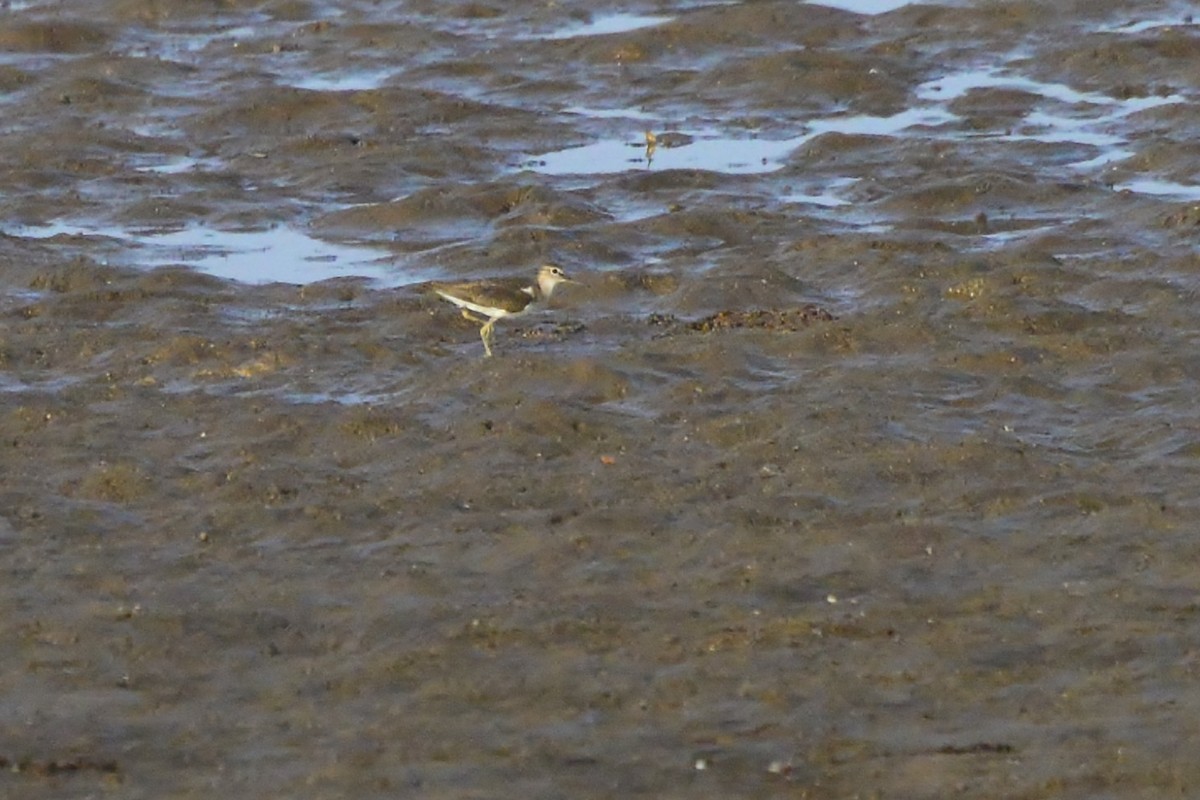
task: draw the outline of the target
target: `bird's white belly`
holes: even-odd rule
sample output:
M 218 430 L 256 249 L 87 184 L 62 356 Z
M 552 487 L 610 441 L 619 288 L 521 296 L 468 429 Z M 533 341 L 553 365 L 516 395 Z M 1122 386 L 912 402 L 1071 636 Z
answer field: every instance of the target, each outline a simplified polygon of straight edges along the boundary
M 496 319 L 506 316 L 515 316 L 515 313 L 494 307 L 482 306 L 467 300 L 453 296 L 449 294 L 438 291 L 437 294 L 457 306 L 462 307 L 488 317 Z

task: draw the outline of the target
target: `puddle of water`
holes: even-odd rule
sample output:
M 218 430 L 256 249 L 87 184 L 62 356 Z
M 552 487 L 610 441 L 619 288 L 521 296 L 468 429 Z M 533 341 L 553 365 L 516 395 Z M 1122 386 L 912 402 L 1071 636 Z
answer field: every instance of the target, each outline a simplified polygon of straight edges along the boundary
M 916 91 L 917 97 L 924 100 L 943 102 L 954 101 L 974 89 L 1001 88 L 1020 90 L 1069 103 L 1102 103 L 1109 99 L 1102 96 L 1079 92 L 1063 84 L 1049 84 L 1024 77 L 1007 74 L 1001 67 L 992 67 L 984 69 L 970 70 L 949 74 L 920 85 Z
M 631 109 L 601 109 L 583 106 L 568 106 L 562 109 L 563 113 L 571 114 L 596 119 L 628 119 L 642 121 L 658 121 L 658 116 L 647 112 Z
M 1114 184 L 1113 188 L 1117 191 L 1129 191 L 1134 193 L 1190 202 L 1200 201 L 1200 186 L 1183 184 L 1175 182 L 1151 178 L 1143 178 Z
M 649 154 L 643 141 L 605 140 L 587 145 L 542 154 L 523 163 L 523 167 L 542 174 L 556 175 L 617 173 L 636 168 L 663 169 L 700 169 L 732 174 L 767 173 L 781 168 L 787 155 L 807 140 L 824 133 L 891 135 L 920 125 L 935 126 L 956 119 L 954 115 L 938 109 L 916 108 L 888 117 L 857 116 L 835 117 L 813 121 L 803 135 L 782 139 L 732 138 L 712 130 L 689 133 L 694 138 L 690 143 L 674 147 L 658 146 Z M 610 116 L 618 112 L 604 112 Z M 643 112 L 627 112 L 631 115 Z
M 851 203 L 834 193 L 858 182 L 859 178 L 844 178 L 832 181 L 821 189 L 799 190 L 788 193 L 780 198 L 783 202 L 800 203 L 832 208 L 851 204 Z
M 672 16 L 643 15 L 628 13 L 619 13 L 608 15 L 598 16 L 587 22 L 578 22 L 534 38 L 553 40 L 567 39 L 581 37 L 606 35 L 626 32 L 659 25 L 674 20 Z
M 1065 165 L 1080 171 L 1085 171 L 1128 158 L 1132 153 L 1127 149 L 1128 137 L 1107 132 L 1112 123 L 1134 114 L 1158 107 L 1186 102 L 1181 95 L 1150 96 L 1119 99 L 1095 92 L 1080 91 L 1064 84 L 1046 82 L 1008 74 L 1000 66 L 954 73 L 923 84 L 916 91 L 917 97 L 923 100 L 945 103 L 961 97 L 973 89 L 1000 88 L 1020 90 L 1060 103 L 1070 108 L 1052 110 L 1040 109 L 1032 111 L 1024 117 L 1014 131 L 1003 133 L 1004 139 L 1088 145 L 1103 150 L 1097 156 Z
M 222 29 L 201 29 L 168 31 L 155 38 L 152 43 L 141 43 L 129 53 L 133 55 L 155 55 L 170 60 L 187 62 L 191 56 L 195 56 L 219 42 L 232 42 L 251 41 L 263 34 L 263 28 L 269 21 L 262 16 L 262 26 L 247 25 Z
M 394 68 L 381 68 L 340 73 L 307 74 L 296 78 L 281 76 L 279 79 L 281 83 L 298 88 L 316 91 L 367 91 L 381 88 L 395 73 Z
M 523 25 L 524 30 L 514 31 L 499 21 L 487 19 L 472 19 L 466 20 L 419 14 L 414 16 L 424 25 L 448 33 L 478 37 L 489 40 L 498 38 L 507 30 L 507 36 L 517 40 L 561 40 L 591 36 L 600 36 L 626 32 L 659 25 L 674 20 L 675 16 L 629 13 L 600 14 L 586 21 L 574 20 L 560 27 L 544 32 L 531 31 Z
M 280 282 L 306 284 L 335 277 L 360 276 L 379 281 L 397 278 L 393 270 L 374 262 L 385 255 L 383 251 L 372 248 L 333 244 L 315 239 L 293 228 L 278 227 L 263 231 L 230 232 L 197 227 L 145 237 L 142 243 L 173 252 L 179 260 L 209 274 L 246 283 Z
M 808 4 L 824 6 L 840 9 L 863 15 L 876 15 L 888 12 L 913 4 L 917 0 L 808 0 Z
M 614 221 L 618 223 L 632 223 L 652 218 L 668 212 L 662 205 L 628 204 L 616 210 L 613 217 Z
M 1061 229 L 1061 223 L 1055 222 L 1054 224 L 1042 225 L 981 234 L 977 238 L 980 245 L 970 249 L 984 249 L 995 248 L 1056 231 Z
M 181 174 L 196 171 L 220 170 L 224 164 L 217 158 L 201 158 L 186 156 L 181 156 L 165 160 L 160 163 L 134 167 L 137 171 L 141 172 L 163 174 Z
M 907 109 L 894 115 L 884 117 L 865 115 L 834 117 L 815 120 L 810 123 L 810 132 L 801 138 L 802 141 L 826 133 L 837 133 L 851 135 L 868 135 L 891 136 L 916 127 L 935 128 L 958 120 L 957 116 L 943 109 L 935 107 L 920 107 Z
M 917 97 L 923 100 L 939 102 L 950 102 L 975 89 L 998 88 L 1019 90 L 1071 105 L 1084 105 L 1095 106 L 1097 110 L 1110 109 L 1109 118 L 1118 118 L 1159 106 L 1186 102 L 1184 97 L 1176 95 L 1136 97 L 1120 99 L 1099 93 L 1080 91 L 1062 83 L 1051 83 L 1009 74 L 1000 66 L 950 74 L 921 85 L 916 90 Z
M 5 394 L 39 393 L 54 394 L 64 389 L 82 382 L 82 378 L 74 377 L 61 377 L 49 380 L 30 382 L 25 381 L 6 373 L 0 373 L 0 393 Z
M 766 173 L 780 168 L 788 154 L 807 141 L 824 133 L 893 136 L 921 127 L 931 130 L 956 123 L 961 118 L 947 109 L 946 104 L 977 88 L 1007 88 L 1023 90 L 1068 107 L 1060 110 L 1037 109 L 1027 114 L 1015 130 L 989 135 L 993 138 L 1003 135 L 1005 139 L 1086 145 L 1102 151 L 1095 156 L 1066 165 L 1082 172 L 1129 158 L 1128 137 L 1110 132 L 1115 122 L 1142 111 L 1185 102 L 1181 95 L 1114 98 L 1100 93 L 1080 91 L 1066 85 L 1006 74 L 999 67 L 953 73 L 917 87 L 916 97 L 929 103 L 886 117 L 865 115 L 828 117 L 811 121 L 802 135 L 779 140 L 727 138 L 712 130 L 696 132 L 694 142 L 677 148 L 656 148 L 649 161 L 643 143 L 611 140 L 545 154 L 527 164 L 532 170 L 548 174 L 604 174 L 636 168 L 694 168 L 730 173 Z M 1196 188 L 1166 181 L 1147 179 L 1121 184 L 1128 191 L 1189 199 L 1196 197 Z M 823 193 L 810 197 L 796 195 L 795 201 L 834 205 L 842 203 L 836 196 Z M 634 110 L 604 110 L 603 117 L 626 117 L 641 121 L 652 115 Z M 570 112 L 594 116 L 591 109 L 576 106 Z M 963 136 L 958 130 L 937 134 L 951 139 Z
M 28 226 L 11 231 L 12 235 L 34 238 L 48 238 L 59 235 L 103 237 L 127 243 L 139 264 L 150 266 L 172 262 L 185 264 L 201 272 L 223 278 L 251 284 L 282 282 L 302 285 L 338 277 L 364 277 L 383 286 L 396 286 L 415 282 L 422 277 L 394 266 L 391 254 L 382 248 L 331 243 L 314 238 L 296 229 L 282 226 L 260 231 L 225 231 L 199 226 L 188 227 L 178 231 L 141 233 L 114 228 L 88 227 L 58 221 L 44 226 Z
M 395 401 L 400 392 L 358 392 L 352 390 L 333 392 L 322 391 L 306 392 L 285 392 L 282 397 L 289 402 L 299 404 L 317 404 L 334 403 L 345 406 L 361 406 L 380 405 L 385 406 Z
M 1109 133 L 1091 130 L 1092 124 L 1091 120 L 1083 120 L 1039 111 L 1035 111 L 1026 116 L 1021 127 L 1006 136 L 1007 139 L 1037 141 L 1047 143 L 1075 143 L 1110 149 L 1109 157 L 1116 157 L 1121 154 L 1115 149 L 1126 142 L 1125 138 Z
M 658 169 L 703 169 L 735 174 L 768 172 L 780 168 L 779 160 L 795 147 L 795 140 L 771 140 L 715 138 L 711 139 L 696 139 L 689 145 L 671 148 L 657 148 L 648 160 L 645 143 L 609 140 L 544 154 L 526 163 L 526 167 L 540 173 L 554 175 L 616 173 L 640 166 Z
M 1197 23 L 1190 13 L 1182 13 L 1177 16 L 1163 17 L 1156 17 L 1145 20 L 1136 20 L 1122 25 L 1100 28 L 1100 32 L 1109 33 L 1132 34 L 1140 33 L 1150 30 L 1165 29 L 1181 27 L 1194 27 Z

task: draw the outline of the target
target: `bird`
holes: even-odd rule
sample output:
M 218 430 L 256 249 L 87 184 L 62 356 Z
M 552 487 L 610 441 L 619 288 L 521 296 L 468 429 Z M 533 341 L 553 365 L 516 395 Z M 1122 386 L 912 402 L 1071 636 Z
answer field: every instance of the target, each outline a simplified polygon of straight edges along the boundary
M 491 344 L 494 338 L 494 325 L 501 318 L 523 315 L 549 299 L 557 286 L 563 283 L 581 284 L 576 280 L 571 279 L 559 265 L 545 264 L 538 269 L 534 282 L 530 284 L 525 279 L 515 278 L 475 281 L 456 283 L 434 283 L 431 288 L 437 295 L 459 307 L 463 316 L 471 321 L 482 324 L 480 335 L 485 348 L 485 358 L 493 355 Z

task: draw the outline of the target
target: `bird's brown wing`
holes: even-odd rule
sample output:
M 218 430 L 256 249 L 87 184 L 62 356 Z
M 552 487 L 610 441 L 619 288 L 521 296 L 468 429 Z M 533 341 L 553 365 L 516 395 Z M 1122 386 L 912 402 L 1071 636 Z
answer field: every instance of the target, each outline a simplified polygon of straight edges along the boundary
M 533 296 L 524 290 L 529 287 L 526 281 L 518 279 L 499 279 L 490 281 L 433 284 L 433 290 L 450 294 L 478 305 L 502 308 L 513 312 L 521 310 Z M 525 300 L 518 306 L 514 301 L 515 292 L 520 294 L 515 298 Z

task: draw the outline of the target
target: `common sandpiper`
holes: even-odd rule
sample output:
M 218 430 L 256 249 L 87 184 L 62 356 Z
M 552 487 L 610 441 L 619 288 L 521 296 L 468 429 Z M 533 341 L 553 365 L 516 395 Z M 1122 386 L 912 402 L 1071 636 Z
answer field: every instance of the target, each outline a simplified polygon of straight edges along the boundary
M 553 264 L 545 264 L 539 268 L 534 282 L 530 284 L 523 279 L 516 278 L 453 283 L 437 283 L 431 287 L 439 296 L 461 308 L 464 317 L 482 325 L 480 333 L 485 349 L 485 355 L 490 357 L 492 353 L 491 343 L 494 336 L 493 328 L 498 319 L 523 315 L 549 299 L 557 286 L 562 283 L 580 283 L 568 277 L 562 268 Z

